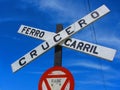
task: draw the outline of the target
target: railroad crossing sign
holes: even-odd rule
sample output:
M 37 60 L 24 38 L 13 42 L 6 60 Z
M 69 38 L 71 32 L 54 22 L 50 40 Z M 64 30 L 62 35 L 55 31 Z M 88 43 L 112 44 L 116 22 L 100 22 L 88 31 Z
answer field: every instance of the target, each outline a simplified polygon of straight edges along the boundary
M 38 89 L 39 90 L 74 90 L 74 80 L 72 74 L 66 69 L 60 66 L 57 66 L 53 67 L 47 70 L 42 76 L 39 82 Z
M 27 35 L 38 38 L 45 40 L 45 42 L 44 42 L 32 50 L 22 57 L 16 61 L 11 65 L 12 67 L 12 71 L 15 72 L 37 58 L 38 57 L 43 54 L 50 49 L 60 43 L 60 45 L 73 49 L 79 51 L 86 53 L 103 58 L 107 59 L 108 60 L 112 61 L 116 52 L 116 50 L 105 47 L 98 45 L 94 44 L 79 40 L 71 38 L 68 38 L 72 35 L 76 33 L 91 23 L 95 21 L 103 16 L 109 12 L 111 11 L 104 5 L 102 5 L 102 6 L 90 13 L 81 19 L 80 19 L 71 25 L 64 29 L 58 33 L 55 34 L 55 33 L 48 32 L 43 30 L 39 30 L 35 28 L 33 28 L 26 26 L 22 25 L 19 30 L 18 32 L 23 33 L 25 33 Z
M 73 38 L 69 38 L 65 39 L 62 43 L 61 41 L 60 45 L 65 47 L 68 48 L 78 51 L 82 52 L 95 56 L 111 61 L 113 60 L 116 50 L 110 48 L 95 44 L 91 43 L 81 40 L 80 40 Z M 18 33 L 29 36 L 35 38 L 40 39 L 46 41 L 48 39 L 50 39 L 46 37 L 50 36 L 48 37 L 53 37 L 57 34 L 56 33 L 50 32 L 43 30 L 39 29 L 24 25 L 21 25 L 20 30 L 19 28 Z

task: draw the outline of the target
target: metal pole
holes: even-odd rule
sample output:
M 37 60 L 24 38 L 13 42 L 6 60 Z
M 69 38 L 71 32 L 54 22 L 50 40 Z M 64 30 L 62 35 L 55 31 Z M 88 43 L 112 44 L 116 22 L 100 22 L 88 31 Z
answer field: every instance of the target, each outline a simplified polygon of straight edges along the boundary
M 58 45 L 56 46 L 55 47 L 55 51 L 54 62 L 54 66 L 62 66 L 62 46 Z M 60 32 L 63 28 L 63 25 L 61 24 L 57 24 L 56 27 L 56 33 Z

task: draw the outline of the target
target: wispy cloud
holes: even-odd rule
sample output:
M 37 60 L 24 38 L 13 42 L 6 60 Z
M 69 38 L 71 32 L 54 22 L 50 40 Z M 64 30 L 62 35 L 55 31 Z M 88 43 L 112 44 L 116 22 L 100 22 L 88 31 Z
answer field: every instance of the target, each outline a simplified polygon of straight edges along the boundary
M 106 81 L 104 82 L 101 80 L 102 81 L 98 80 L 99 81 L 95 80 L 90 80 L 92 81 L 88 80 L 90 81 L 77 81 L 77 84 L 83 84 L 96 85 L 103 85 L 107 87 L 109 86 L 110 87 L 120 87 L 119 85 L 111 82 Z
M 77 2 L 75 7 L 75 5 L 70 6 L 72 5 L 70 4 L 66 1 L 64 1 L 64 4 L 62 0 L 53 0 L 49 1 L 51 0 L 48 0 L 44 1 L 46 0 L 41 0 L 40 4 L 40 8 L 44 10 L 48 9 L 46 10 L 56 11 L 54 12 L 58 15 L 56 19 L 60 22 L 71 22 L 75 21 L 75 20 L 80 18 L 80 16 L 81 16 L 85 13 L 82 3 L 78 5 L 80 6 L 78 8 L 77 6 Z
M 85 68 L 100 70 L 100 72 L 96 72 L 96 74 L 91 74 L 93 75 L 88 76 L 89 73 L 90 75 L 92 71 L 87 71 L 83 70 L 82 72 L 80 71 L 74 71 L 74 70 L 71 72 L 78 75 L 76 76 L 80 76 L 78 74 L 82 73 L 81 74 L 81 76 L 88 79 L 82 80 L 77 79 L 76 82 L 78 84 L 84 84 L 99 85 L 105 85 L 107 87 L 120 87 L 118 83 L 116 82 L 120 80 L 120 74 L 119 70 L 117 70 L 110 66 L 106 65 L 103 64 L 102 66 L 96 63 L 92 62 L 87 62 L 87 64 L 85 60 L 85 62 L 83 61 L 80 62 L 76 62 L 75 64 L 75 62 L 70 64 L 69 62 L 68 68 L 70 66 L 75 67 L 73 66 L 78 66 L 87 67 Z
M 100 69 L 105 70 L 109 70 L 110 68 L 110 67 L 106 65 L 102 65 L 102 67 L 100 64 L 92 62 L 87 62 L 86 64 L 86 61 L 82 61 L 78 62 L 75 62 L 70 64 L 70 63 L 66 65 L 69 66 L 80 66 L 93 69 L 102 70 Z
M 4 23 L 8 22 L 6 23 L 11 22 L 24 21 L 29 21 L 31 20 L 26 18 L 25 20 L 23 17 L 18 17 L 14 16 L 12 17 L 1 17 L 0 19 L 0 23 Z
M 2 38 L 6 38 L 9 39 L 7 38 L 15 40 L 19 40 L 21 39 L 15 36 L 5 35 L 1 35 L 0 37 Z
M 86 85 L 86 84 L 91 85 L 96 85 L 94 86 L 98 85 L 102 85 L 106 87 L 106 88 L 109 87 L 120 87 L 119 84 L 120 76 L 118 75 L 120 75 L 119 71 L 114 70 L 116 69 L 110 69 L 112 70 L 108 70 L 103 73 L 98 73 L 90 75 L 92 74 L 89 72 L 88 71 L 85 75 L 85 72 L 83 76 L 81 72 L 81 76 L 88 79 L 83 79 L 85 80 L 81 79 L 79 80 L 78 78 L 76 81 L 76 83 L 79 85 L 83 84 Z
M 86 13 L 84 12 L 86 12 L 84 7 L 83 6 L 83 2 L 81 2 L 78 6 L 78 4 L 75 0 L 74 3 L 71 7 L 71 4 L 74 2 L 72 1 L 71 1 L 67 2 L 69 1 L 64 1 L 64 2 L 63 4 L 63 0 L 25 0 L 27 1 L 21 0 L 22 2 L 27 3 L 35 7 L 35 9 L 40 11 L 41 13 L 41 11 L 47 13 L 45 14 L 50 14 L 48 15 L 52 17 L 51 18 L 55 19 L 51 21 L 53 22 L 56 21 L 64 23 L 65 22 L 72 22 L 77 19 L 84 14 Z
M 120 74 L 119 70 L 118 70 L 111 68 L 108 72 L 107 70 L 105 77 L 106 75 L 106 80 L 120 80 Z
M 0 18 L 0 23 L 2 23 L 12 21 L 17 21 L 21 19 L 14 18 L 10 17 L 12 18 Z
M 40 0 L 39 7 L 43 10 L 49 9 L 57 11 L 65 11 L 65 9 L 61 4 L 60 0 L 50 0 L 52 1 L 48 0 Z
M 80 63 L 80 65 L 81 65 L 85 67 L 96 69 L 101 70 L 101 69 L 103 70 L 107 70 L 111 67 L 107 66 L 103 65 L 105 66 L 102 65 L 102 66 L 99 64 L 91 62 L 85 63 L 87 62 L 84 62 Z M 79 65 L 79 62 L 78 64 Z

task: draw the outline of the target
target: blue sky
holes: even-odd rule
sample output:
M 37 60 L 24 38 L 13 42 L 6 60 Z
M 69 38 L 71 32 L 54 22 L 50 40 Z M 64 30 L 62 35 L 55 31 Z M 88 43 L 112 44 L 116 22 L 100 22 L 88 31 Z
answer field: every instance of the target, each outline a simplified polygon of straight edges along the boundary
M 0 90 L 38 90 L 38 83 L 41 76 L 45 71 L 54 65 L 54 47 L 46 53 L 41 56 L 37 59 L 17 72 L 12 74 L 11 64 L 19 58 L 43 42 L 43 41 L 22 35 L 17 32 L 21 24 L 54 32 L 56 31 L 56 24 L 62 23 L 64 27 L 66 27 L 87 14 L 92 10 L 94 10 L 104 4 L 112 11 L 105 16 L 95 22 L 76 34 L 71 37 L 75 37 L 74 38 L 94 43 L 104 46 L 112 48 L 117 50 L 117 52 L 112 63 L 103 59 L 69 49 L 63 47 L 63 59 L 62 66 L 66 68 L 73 74 L 75 82 L 75 90 L 119 90 L 120 86 L 119 87 L 120 79 L 120 46 L 119 48 L 120 42 L 120 22 L 119 17 L 120 19 L 120 13 L 119 0 L 113 1 L 115 0 L 90 0 L 90 9 L 89 11 L 88 4 L 88 0 L 33 0 L 0 0 L 0 56 Z M 94 25 L 94 30 L 92 29 Z

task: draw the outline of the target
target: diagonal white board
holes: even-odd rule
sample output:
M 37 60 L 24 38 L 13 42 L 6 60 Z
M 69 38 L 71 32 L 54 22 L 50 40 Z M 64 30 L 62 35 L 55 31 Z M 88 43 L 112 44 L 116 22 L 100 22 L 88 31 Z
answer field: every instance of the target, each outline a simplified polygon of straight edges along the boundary
M 109 12 L 111 11 L 104 5 L 103 5 L 97 9 L 84 17 L 81 19 L 77 21 L 60 32 L 56 34 L 58 35 L 52 36 L 54 37 L 48 38 L 50 39 L 46 41 L 41 44 L 32 50 L 22 57 L 16 61 L 11 65 L 12 67 L 12 71 L 14 72 L 18 71 L 18 70 L 26 65 L 37 58 L 38 57 L 50 49 L 64 40 L 68 38 L 72 35 L 79 31 L 91 23 L 95 21 Z
M 95 44 L 91 43 L 85 41 L 72 38 L 67 38 L 69 39 L 64 40 L 62 43 L 58 44 L 68 48 L 81 52 L 82 52 L 95 56 L 111 61 L 112 61 L 115 55 L 116 51 L 115 49 L 110 48 Z M 39 29 L 24 25 L 21 25 L 21 26 L 18 31 L 18 33 L 29 36 L 35 38 L 42 40 L 46 40 L 45 41 L 54 36 L 58 34 L 51 32 L 50 32 L 43 30 Z

